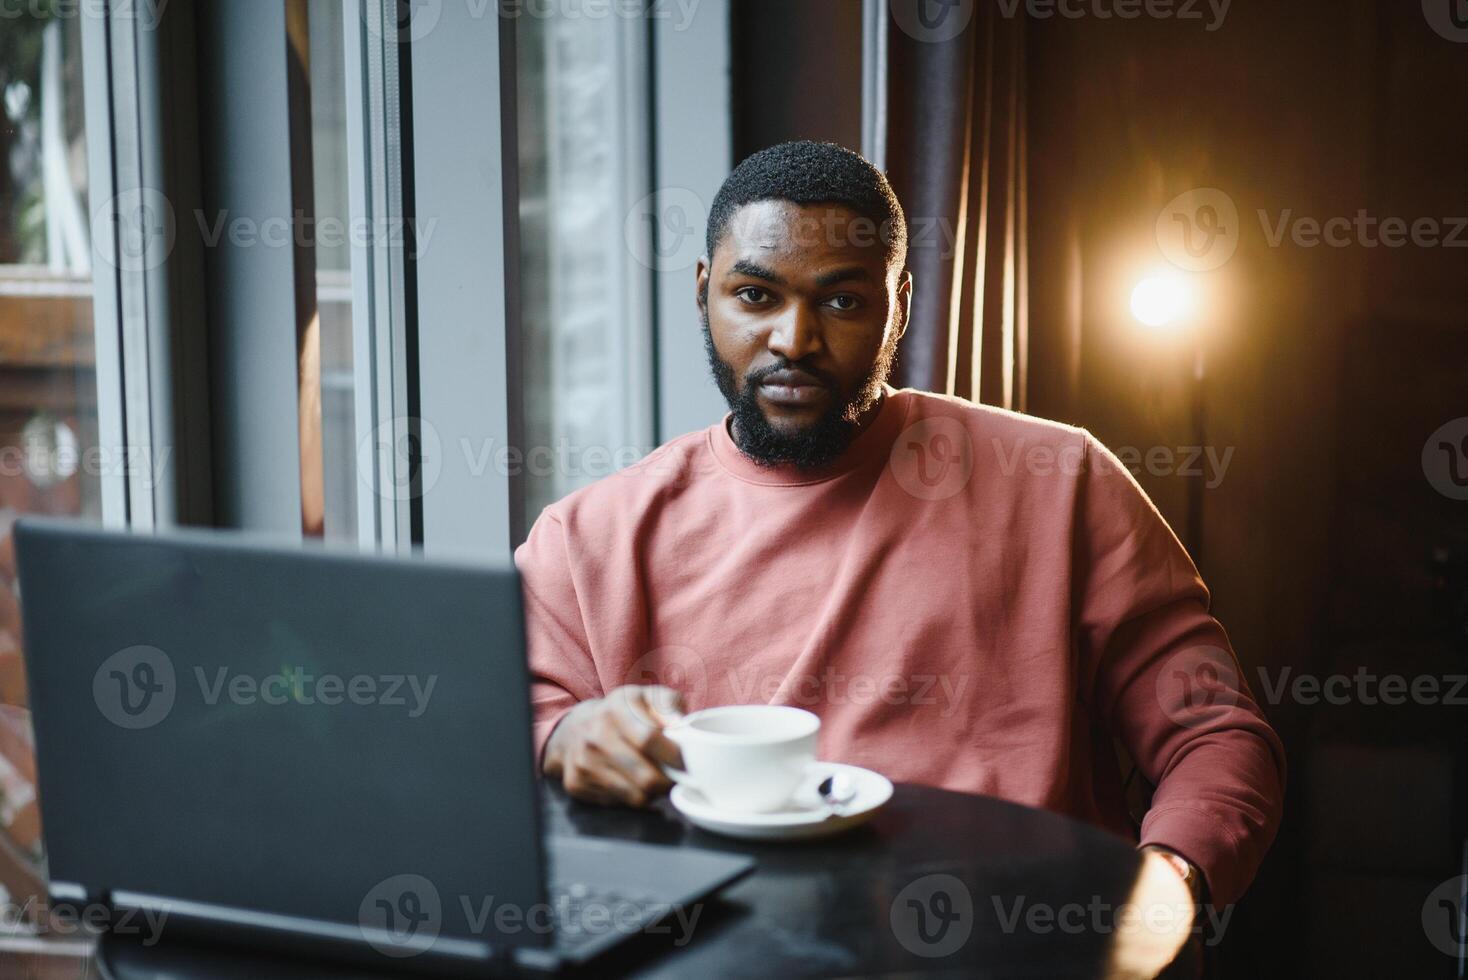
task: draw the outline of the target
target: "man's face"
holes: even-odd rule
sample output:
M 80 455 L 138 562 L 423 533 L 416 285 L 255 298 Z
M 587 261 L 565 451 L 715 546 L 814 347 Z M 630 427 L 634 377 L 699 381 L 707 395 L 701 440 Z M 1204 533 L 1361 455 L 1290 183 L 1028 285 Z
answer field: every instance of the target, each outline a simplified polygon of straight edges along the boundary
M 735 214 L 710 266 L 707 257 L 699 261 L 697 287 L 711 366 L 722 393 L 730 404 L 740 448 L 759 462 L 817 467 L 839 456 L 878 401 L 909 314 L 911 275 L 888 278 L 884 246 L 874 223 L 839 205 L 798 205 L 784 201 L 761 201 L 744 206 Z

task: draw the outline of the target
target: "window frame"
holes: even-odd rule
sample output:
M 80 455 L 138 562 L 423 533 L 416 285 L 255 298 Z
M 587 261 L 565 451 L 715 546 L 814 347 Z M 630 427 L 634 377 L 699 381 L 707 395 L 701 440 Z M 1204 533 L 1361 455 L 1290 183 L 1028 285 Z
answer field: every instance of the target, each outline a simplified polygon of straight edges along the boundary
M 208 385 L 200 249 L 178 224 L 179 213 L 191 214 L 198 201 L 196 154 L 191 5 L 163 7 L 155 22 L 141 16 L 132 0 L 107 0 L 103 5 L 81 7 L 83 95 L 88 158 L 99 445 L 107 462 L 100 474 L 103 526 L 147 529 L 181 523 L 208 523 L 213 511 Z M 162 223 L 142 220 L 152 206 L 165 209 Z M 125 244 L 121 230 L 131 222 L 139 240 Z M 146 259 L 139 264 L 122 260 L 129 248 Z
M 407 250 L 417 304 L 408 304 L 416 337 L 418 408 L 413 417 L 422 428 L 421 502 L 423 550 L 431 556 L 464 555 L 509 561 L 514 531 L 523 521 L 522 481 L 490 464 L 481 468 L 485 451 L 521 444 L 518 362 L 520 349 L 518 172 L 513 21 L 503 16 L 479 16 L 469 4 L 444 3 L 435 27 L 412 38 L 404 104 L 411 126 L 411 204 L 404 207 L 409 232 L 417 222 L 435 221 L 431 248 Z M 477 93 L 466 110 L 464 93 Z

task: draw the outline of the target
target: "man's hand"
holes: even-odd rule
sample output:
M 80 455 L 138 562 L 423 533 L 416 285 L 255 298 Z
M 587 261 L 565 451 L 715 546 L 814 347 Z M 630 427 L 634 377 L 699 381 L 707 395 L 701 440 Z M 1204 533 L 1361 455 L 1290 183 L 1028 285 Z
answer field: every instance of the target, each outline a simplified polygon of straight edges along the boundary
M 681 718 L 682 698 L 676 691 L 663 687 L 623 686 L 603 698 L 580 703 L 563 717 L 547 741 L 543 768 L 546 775 L 560 778 L 566 791 L 574 798 L 594 803 L 644 806 L 672 786 L 658 764 L 681 768 L 682 762 L 678 747 L 661 733 L 663 727 Z

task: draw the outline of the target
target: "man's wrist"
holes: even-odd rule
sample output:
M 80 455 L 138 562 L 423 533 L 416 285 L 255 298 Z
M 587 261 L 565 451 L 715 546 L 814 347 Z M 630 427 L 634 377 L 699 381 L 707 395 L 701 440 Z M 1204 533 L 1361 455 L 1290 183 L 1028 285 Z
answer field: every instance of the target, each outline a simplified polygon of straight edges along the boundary
M 1177 872 L 1189 889 L 1196 904 L 1206 903 L 1206 883 L 1201 870 L 1184 856 L 1162 845 L 1149 844 L 1141 846 L 1140 850 L 1156 854 L 1167 862 Z
M 541 770 L 544 775 L 557 778 L 562 774 L 564 761 L 562 743 L 567 731 L 567 721 L 587 702 L 579 702 L 563 713 L 553 726 L 547 737 L 542 751 Z

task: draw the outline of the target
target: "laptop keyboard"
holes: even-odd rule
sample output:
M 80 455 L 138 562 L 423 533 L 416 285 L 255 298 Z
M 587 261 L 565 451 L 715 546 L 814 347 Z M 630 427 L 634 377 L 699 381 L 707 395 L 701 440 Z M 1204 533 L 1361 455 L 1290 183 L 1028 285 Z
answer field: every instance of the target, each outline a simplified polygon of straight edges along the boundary
M 609 935 L 625 935 L 641 931 L 670 910 L 667 902 L 655 900 L 649 896 L 596 887 L 581 883 L 550 885 L 550 904 L 554 912 L 555 946 L 564 950 L 572 950 L 599 940 Z

